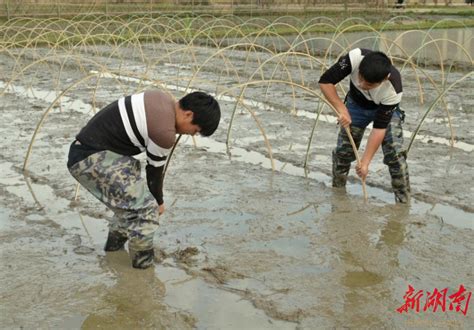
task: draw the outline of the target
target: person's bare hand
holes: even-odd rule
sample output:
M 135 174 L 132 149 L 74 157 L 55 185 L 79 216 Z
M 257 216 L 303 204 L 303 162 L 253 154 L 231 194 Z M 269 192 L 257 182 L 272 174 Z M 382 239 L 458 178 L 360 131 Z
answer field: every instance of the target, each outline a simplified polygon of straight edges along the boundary
M 364 181 L 365 181 L 368 174 L 368 164 L 366 164 L 363 162 L 362 162 L 356 165 L 356 172 L 359 177 Z
M 339 112 L 339 114 L 338 121 L 341 126 L 345 128 L 348 128 L 352 122 L 351 117 L 348 111 L 347 110 L 343 110 Z
M 164 203 L 160 205 L 159 206 L 159 215 L 162 215 L 164 213 L 165 209 Z

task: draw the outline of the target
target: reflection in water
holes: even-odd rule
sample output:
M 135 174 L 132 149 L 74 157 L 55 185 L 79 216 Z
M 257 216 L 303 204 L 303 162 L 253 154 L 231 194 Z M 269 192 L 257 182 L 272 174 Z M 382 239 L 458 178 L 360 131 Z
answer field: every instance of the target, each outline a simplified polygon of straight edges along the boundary
M 95 312 L 87 316 L 82 325 L 84 329 L 98 328 L 115 329 L 119 328 L 123 329 L 142 328 L 167 328 L 170 326 L 168 313 L 165 305 L 161 303 L 164 296 L 165 290 L 164 286 L 156 276 L 153 267 L 145 270 L 141 270 L 137 271 L 130 266 L 130 260 L 127 252 L 124 250 L 111 253 L 107 253 L 102 261 L 102 266 L 104 270 L 113 274 L 116 276 L 116 285 L 107 289 L 107 293 L 102 297 L 102 301 L 98 303 Z
M 381 232 L 380 243 L 378 244 L 382 245 L 384 244 L 390 248 L 395 248 L 401 245 L 405 237 L 405 221 L 409 214 L 409 208 L 402 205 L 395 205 L 390 211 L 388 220 Z
M 403 242 L 405 235 L 405 225 L 409 210 L 409 206 L 399 205 L 389 207 L 385 207 L 381 210 L 386 211 L 386 217 L 387 221 L 381 230 L 379 240 L 374 248 L 368 241 L 358 243 L 367 249 L 365 253 L 363 251 L 358 260 L 363 270 L 359 272 L 347 271 L 341 283 L 346 287 L 346 298 L 344 306 L 344 310 L 352 313 L 360 308 L 360 302 L 368 296 L 373 299 L 381 303 L 385 308 L 392 305 L 393 295 L 390 282 L 392 277 L 399 265 L 398 250 Z M 386 325 L 387 320 L 383 319 L 384 311 L 380 310 L 376 313 L 382 318 L 376 319 L 373 315 L 361 313 L 360 321 L 366 325 L 377 326 Z M 372 272 L 365 269 L 366 264 L 375 271 Z M 370 260 L 373 257 L 372 261 L 368 262 L 364 259 Z M 367 295 L 367 290 L 371 293 Z M 369 303 L 368 306 L 373 305 Z
M 137 270 L 130 267 L 130 260 L 127 252 L 123 250 L 115 252 L 107 253 L 101 263 L 105 271 L 112 274 L 116 277 L 116 285 L 106 289 L 106 293 L 96 305 L 96 311 L 88 315 L 81 327 L 85 329 L 95 329 L 99 328 L 114 329 L 187 329 L 193 328 L 206 329 L 294 329 L 293 323 L 270 319 L 263 311 L 255 308 L 252 303 L 233 293 L 221 290 L 209 285 L 201 279 L 194 278 L 177 268 L 156 265 L 155 269 Z
M 398 31 L 385 32 L 381 35 L 389 40 L 393 40 L 398 47 L 392 46 L 392 55 L 403 57 L 407 53 L 412 54 L 416 54 L 415 59 L 423 62 L 430 63 L 457 62 L 455 61 L 463 62 L 469 65 L 472 65 L 472 59 L 469 58 L 469 54 L 473 54 L 474 46 L 472 42 L 474 29 L 470 28 L 462 28 L 460 29 L 435 29 L 430 31 L 414 30 L 403 34 Z M 416 52 L 421 47 L 420 51 Z
M 259 44 L 269 47 L 275 47 L 280 51 L 287 51 L 291 45 L 297 51 L 305 52 L 309 49 L 316 53 L 329 51 L 334 55 L 341 55 L 341 47 L 334 45 L 344 45 L 348 48 L 359 47 L 373 49 L 378 48 L 396 58 L 406 59 L 411 56 L 416 65 L 448 63 L 458 63 L 469 68 L 472 64 L 472 55 L 474 51 L 473 33 L 474 28 L 470 27 L 462 28 L 438 29 L 427 30 L 415 29 L 405 31 L 393 30 L 370 32 L 366 31 L 360 32 L 347 31 L 336 36 L 331 33 L 318 33 L 306 36 L 305 40 L 295 43 L 292 35 L 286 36 L 288 43 L 276 44 L 276 38 L 267 37 L 263 40 L 259 40 Z M 229 44 L 237 40 L 228 39 Z
M 383 281 L 383 277 L 375 273 L 370 272 L 366 270 L 361 271 L 347 271 L 345 276 L 343 277 L 342 282 L 344 286 L 353 288 L 362 287 L 366 287 L 380 283 Z
M 387 31 L 370 33 L 368 32 L 352 32 L 340 34 L 340 36 L 333 40 L 331 34 L 322 34 L 316 36 L 317 38 L 305 43 L 312 49 L 317 51 L 324 50 L 331 46 L 334 47 L 334 52 L 339 55 L 340 49 L 335 47 L 333 43 L 348 44 L 352 47 L 373 48 L 379 48 L 383 51 L 389 53 L 394 57 L 403 59 L 413 55 L 413 60 L 419 64 L 434 64 L 458 62 L 468 66 L 472 65 L 472 55 L 474 51 L 473 35 L 474 29 L 470 27 L 464 28 L 421 30 L 415 29 L 407 31 Z M 305 44 L 301 44 L 300 50 L 304 51 Z M 327 40 L 322 39 L 327 36 Z
M 395 304 L 395 299 L 392 290 L 392 278 L 399 266 L 399 250 L 405 238 L 405 231 L 406 219 L 409 213 L 409 207 L 400 205 L 380 207 L 359 203 L 343 193 L 336 190 L 333 194 L 333 211 L 328 221 L 328 231 L 332 237 L 339 260 L 336 266 L 335 274 L 340 274 L 334 285 L 340 288 L 339 295 L 341 315 L 345 315 L 338 322 L 338 326 L 365 327 L 383 327 L 390 326 L 391 318 L 386 316 L 387 307 Z

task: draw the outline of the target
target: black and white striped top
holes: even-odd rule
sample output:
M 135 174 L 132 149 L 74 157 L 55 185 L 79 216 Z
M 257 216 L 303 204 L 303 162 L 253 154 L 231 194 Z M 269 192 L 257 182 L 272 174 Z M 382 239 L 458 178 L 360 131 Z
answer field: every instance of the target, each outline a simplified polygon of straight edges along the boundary
M 398 70 L 392 65 L 389 79 L 385 81 L 377 87 L 368 91 L 359 88 L 359 66 L 364 56 L 373 51 L 366 49 L 357 48 L 352 50 L 347 54 L 339 58 L 337 62 L 326 71 L 320 78 L 319 83 L 325 84 L 330 83 L 335 85 L 341 81 L 346 77 L 350 75 L 350 85 L 349 96 L 359 105 L 369 110 L 377 110 L 373 125 L 374 128 L 386 128 L 390 122 L 393 112 L 398 106 L 402 98 L 402 85 L 401 76 Z
M 146 175 L 149 189 L 159 204 L 163 204 L 162 179 L 163 169 L 168 155 L 175 141 L 176 134 L 175 123 L 175 102 L 172 96 L 160 91 L 150 91 L 121 98 L 102 109 L 92 118 L 76 137 L 79 142 L 84 145 L 96 150 L 109 150 L 124 155 L 136 155 L 146 151 L 147 158 Z

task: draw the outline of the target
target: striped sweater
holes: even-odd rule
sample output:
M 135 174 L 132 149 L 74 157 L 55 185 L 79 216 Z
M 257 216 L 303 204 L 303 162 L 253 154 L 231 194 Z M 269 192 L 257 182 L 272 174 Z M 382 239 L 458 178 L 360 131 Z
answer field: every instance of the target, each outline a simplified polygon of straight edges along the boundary
M 86 125 L 79 133 L 76 138 L 80 143 L 96 151 L 101 150 L 109 150 L 124 155 L 132 156 L 146 151 L 147 159 L 146 171 L 148 188 L 155 198 L 159 205 L 163 204 L 163 185 L 162 176 L 167 157 L 175 141 L 176 136 L 175 121 L 175 101 L 172 96 L 160 91 L 149 91 L 121 98 L 99 111 Z

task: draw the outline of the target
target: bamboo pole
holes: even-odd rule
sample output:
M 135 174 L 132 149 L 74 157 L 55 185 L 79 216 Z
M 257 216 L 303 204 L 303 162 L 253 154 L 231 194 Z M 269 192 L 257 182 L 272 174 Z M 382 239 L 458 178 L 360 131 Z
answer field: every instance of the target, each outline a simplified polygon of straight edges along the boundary
M 178 65 L 176 83 L 183 81 L 186 89 L 202 86 L 216 86 L 216 94 L 233 97 L 236 101 L 236 107 L 245 108 L 250 114 L 261 132 L 272 160 L 270 141 L 265 134 L 264 123 L 246 105 L 243 99 L 246 86 L 265 89 L 265 99 L 275 91 L 270 89 L 275 84 L 286 84 L 291 93 L 294 111 L 296 109 L 295 102 L 301 92 L 320 98 L 315 91 L 310 91 L 308 79 L 302 71 L 309 62 L 309 67 L 326 67 L 329 50 L 339 49 L 343 52 L 355 45 L 342 38 L 348 33 L 360 27 L 371 28 L 366 22 L 353 18 L 350 27 L 339 23 L 333 38 L 311 37 L 305 33 L 311 26 L 320 25 L 330 27 L 335 24 L 321 23 L 312 20 L 301 29 L 296 27 L 301 23 L 270 22 L 257 17 L 247 21 L 231 16 L 210 20 L 205 16 L 200 24 L 193 24 L 201 19 L 196 17 L 190 22 L 175 16 L 146 20 L 142 18 L 123 22 L 117 18 L 98 19 L 94 22 L 74 23 L 64 29 L 57 29 L 68 22 L 64 19 L 52 18 L 47 20 L 29 19 L 31 24 L 24 18 L 18 18 L 8 26 L 0 25 L 5 41 L 1 47 L 2 53 L 16 60 L 11 70 L 3 75 L 11 77 L 0 91 L 0 97 L 17 80 L 27 79 L 30 71 L 45 64 L 53 68 L 59 64 L 56 81 L 58 96 L 42 116 L 34 133 L 23 165 L 26 171 L 35 138 L 51 108 L 56 104 L 61 105 L 61 96 L 74 91 L 80 83 L 74 84 L 61 93 L 60 88 L 64 69 L 73 61 L 83 74 L 87 74 L 89 63 L 108 73 L 115 72 L 120 76 L 128 73 L 126 66 L 128 60 L 120 51 L 132 48 L 139 56 L 138 61 L 146 66 L 146 72 L 140 76 L 140 89 L 145 81 L 151 81 L 153 86 L 165 87 L 165 83 L 154 79 L 152 73 L 164 62 Z M 377 43 L 383 42 L 387 49 L 397 48 L 402 51 L 399 61 L 405 61 L 400 71 L 411 66 L 420 90 L 423 84 L 431 83 L 437 93 L 435 101 L 428 108 L 411 138 L 408 152 L 426 118 L 440 104 L 446 104 L 445 97 L 458 83 L 471 77 L 472 72 L 452 84 L 441 62 L 442 82 L 438 82 L 413 61 L 429 46 L 436 47 L 439 55 L 438 42 L 446 43 L 458 50 L 458 54 L 472 63 L 472 57 L 462 43 L 445 39 L 434 39 L 428 31 L 419 48 L 409 53 L 397 43 L 409 31 L 401 33 L 394 41 L 382 36 L 382 30 L 372 30 L 375 36 L 364 36 L 355 43 L 374 37 Z M 85 57 L 81 51 L 82 47 L 94 49 L 103 43 L 113 47 L 108 59 L 120 62 L 119 68 L 111 70 L 108 62 L 102 65 L 93 61 L 93 57 Z M 313 41 L 327 40 L 332 41 L 322 60 L 312 56 L 308 45 Z M 151 47 L 165 49 L 165 55 L 148 60 L 143 41 L 148 39 L 159 40 L 159 46 Z M 38 59 L 28 64 L 23 62 L 28 51 L 46 45 L 52 50 L 47 56 L 38 51 Z M 215 50 L 205 61 L 198 61 L 203 40 L 208 48 Z M 293 31 L 299 36 L 290 44 L 279 32 L 279 28 Z M 224 64 L 216 69 L 221 73 L 210 78 L 209 67 L 221 60 Z M 305 161 L 306 166 L 313 137 L 319 117 L 317 117 L 311 131 Z M 245 50 L 245 66 L 234 63 L 235 54 Z M 8 17 L 16 16 L 11 0 L 5 2 Z M 60 1 L 55 0 L 56 6 L 50 14 L 64 15 Z M 350 131 L 346 130 L 359 165 L 360 159 Z M 284 43 L 284 49 L 278 49 L 276 42 L 272 40 L 272 46 L 264 44 L 273 38 Z M 105 14 L 113 13 L 112 2 L 105 0 Z M 229 144 L 235 109 L 231 116 L 226 144 Z M 95 105 L 95 94 L 99 86 L 100 75 L 97 75 L 92 100 Z M 450 115 L 446 108 L 453 146 L 454 138 Z M 119 83 L 123 91 L 137 86 L 131 84 Z M 34 87 L 33 80 L 27 80 L 27 90 Z M 247 33 L 248 28 L 255 29 L 260 28 L 260 32 Z M 235 89 L 240 90 L 240 97 L 231 92 Z M 423 81 L 418 78 L 420 72 L 426 77 Z M 305 52 L 298 51 L 297 46 L 305 47 Z M 367 195 L 364 180 L 363 187 L 365 199 Z M 228 31 L 225 35 L 219 34 L 222 30 Z M 256 66 L 254 73 L 248 70 Z M 101 53 L 96 49 L 96 57 Z M 148 0 L 151 7 L 154 1 Z M 167 83 L 174 80 L 168 77 Z M 187 69 L 191 76 L 185 75 Z M 321 100 L 320 105 L 328 102 Z M 222 42 L 228 37 L 228 43 Z

